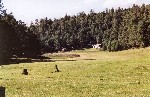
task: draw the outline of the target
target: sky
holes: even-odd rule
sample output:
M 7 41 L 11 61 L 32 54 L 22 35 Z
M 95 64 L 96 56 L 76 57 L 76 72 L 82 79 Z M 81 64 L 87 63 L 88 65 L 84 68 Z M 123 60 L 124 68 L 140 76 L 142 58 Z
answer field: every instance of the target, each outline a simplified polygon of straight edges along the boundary
M 98 12 L 105 11 L 106 8 L 119 8 L 117 7 L 126 8 L 130 7 L 134 4 L 136 4 L 140 5 L 144 3 L 145 4 L 150 4 L 150 0 L 2 0 L 3 5 L 4 3 L 4 8 L 8 10 L 7 11 L 9 14 L 11 11 L 17 20 L 21 20 L 26 23 L 29 24 L 32 22 L 30 21 L 34 22 L 36 20 L 34 19 L 39 19 L 47 17 L 52 19 L 56 18 L 60 18 L 65 16 L 66 14 L 69 15 L 76 15 L 80 12 L 84 12 L 83 11 L 86 13 L 90 12 L 91 8 L 92 10 L 93 8 L 94 12 Z

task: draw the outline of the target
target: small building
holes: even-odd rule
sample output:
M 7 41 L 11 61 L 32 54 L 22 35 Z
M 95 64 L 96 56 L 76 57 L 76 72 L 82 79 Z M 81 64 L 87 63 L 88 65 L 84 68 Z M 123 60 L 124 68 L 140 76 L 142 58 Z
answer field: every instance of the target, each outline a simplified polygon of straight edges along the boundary
M 91 45 L 93 46 L 93 48 L 99 49 L 103 46 L 100 44 Z

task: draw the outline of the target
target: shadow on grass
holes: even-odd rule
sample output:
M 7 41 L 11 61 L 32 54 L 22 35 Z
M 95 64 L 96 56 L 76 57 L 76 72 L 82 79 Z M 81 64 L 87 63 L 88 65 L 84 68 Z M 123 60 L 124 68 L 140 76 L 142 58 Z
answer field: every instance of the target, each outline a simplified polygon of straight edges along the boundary
M 67 60 L 63 59 L 64 60 L 61 59 L 59 60 L 51 60 L 54 61 L 78 61 L 76 60 L 69 60 L 65 59 Z
M 9 65 L 14 64 L 27 63 L 41 62 L 50 62 L 63 61 L 77 61 L 75 60 L 60 59 L 52 59 L 48 57 L 39 56 L 41 57 L 31 58 L 12 58 L 6 63 L 0 64 L 1 65 Z
M 19 58 L 15 57 L 17 58 L 12 58 L 4 62 L 1 62 L 0 65 L 8 65 L 15 64 L 24 63 L 28 63 L 41 62 L 56 62 L 52 60 L 51 59 L 51 58 L 40 56 L 36 57 L 28 58 Z
M 28 63 L 41 62 L 56 62 L 50 59 L 52 58 L 44 57 L 39 56 L 41 57 L 31 58 L 11 58 L 9 64 L 15 64 L 24 63 Z
M 83 59 L 86 60 L 97 60 L 95 59 Z

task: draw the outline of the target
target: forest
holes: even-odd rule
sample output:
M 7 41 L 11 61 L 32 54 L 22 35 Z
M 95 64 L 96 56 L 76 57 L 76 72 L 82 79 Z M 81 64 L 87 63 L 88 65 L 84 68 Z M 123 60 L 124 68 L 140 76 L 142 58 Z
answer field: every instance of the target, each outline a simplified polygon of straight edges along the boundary
M 0 3 L 0 64 L 6 63 L 11 58 L 15 56 L 18 57 L 27 57 L 34 58 L 39 56 L 44 53 L 55 52 L 61 51 L 64 48 L 69 51 L 72 50 L 87 48 L 91 47 L 94 44 L 102 44 L 102 50 L 111 52 L 125 50 L 133 48 L 142 48 L 150 46 L 150 5 L 146 5 L 144 4 L 140 6 L 135 4 L 130 8 L 128 8 L 108 9 L 102 12 L 96 13 L 92 10 L 87 14 L 84 12 L 78 13 L 77 15 L 71 16 L 67 14 L 63 17 L 58 19 L 53 20 L 48 18 L 38 19 L 35 20 L 35 23 L 31 23 L 28 27 L 24 22 L 20 20 L 16 20 L 12 13 L 7 13 L 3 7 L 3 3 Z

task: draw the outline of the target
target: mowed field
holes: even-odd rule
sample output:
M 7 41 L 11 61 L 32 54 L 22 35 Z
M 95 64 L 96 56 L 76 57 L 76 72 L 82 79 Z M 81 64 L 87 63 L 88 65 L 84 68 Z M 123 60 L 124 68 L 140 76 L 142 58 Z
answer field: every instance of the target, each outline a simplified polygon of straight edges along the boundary
M 6 97 L 150 97 L 150 47 L 147 48 L 135 49 L 116 52 L 106 52 L 100 51 L 93 49 L 79 50 L 70 52 L 60 53 L 61 55 L 78 54 L 81 56 L 79 57 L 75 57 L 71 58 L 64 56 L 59 57 L 58 54 L 45 54 L 53 59 L 49 62 L 39 62 L 25 63 L 6 65 L 0 67 L 0 85 L 6 87 Z M 23 69 L 28 69 L 29 75 L 22 75 Z M 61 72 L 55 72 L 55 66 L 56 64 Z

